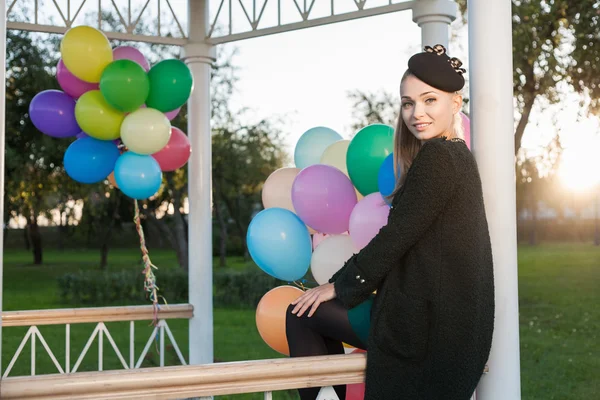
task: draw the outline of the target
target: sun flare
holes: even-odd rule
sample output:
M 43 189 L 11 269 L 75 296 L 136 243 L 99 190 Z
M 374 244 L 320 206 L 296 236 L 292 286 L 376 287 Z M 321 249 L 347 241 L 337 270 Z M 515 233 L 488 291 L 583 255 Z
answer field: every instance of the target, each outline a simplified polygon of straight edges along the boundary
M 568 189 L 574 191 L 585 191 L 592 190 L 600 184 L 600 137 L 593 137 L 591 141 L 579 142 L 576 146 L 572 146 L 564 150 L 559 170 L 559 174 L 562 184 Z

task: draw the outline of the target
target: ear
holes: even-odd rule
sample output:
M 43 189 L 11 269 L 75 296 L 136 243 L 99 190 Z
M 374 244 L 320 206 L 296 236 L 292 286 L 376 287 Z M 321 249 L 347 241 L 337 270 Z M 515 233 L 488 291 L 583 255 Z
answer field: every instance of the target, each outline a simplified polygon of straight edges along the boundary
M 452 99 L 453 114 L 459 113 L 462 107 L 463 100 L 463 96 L 459 94 L 455 94 Z

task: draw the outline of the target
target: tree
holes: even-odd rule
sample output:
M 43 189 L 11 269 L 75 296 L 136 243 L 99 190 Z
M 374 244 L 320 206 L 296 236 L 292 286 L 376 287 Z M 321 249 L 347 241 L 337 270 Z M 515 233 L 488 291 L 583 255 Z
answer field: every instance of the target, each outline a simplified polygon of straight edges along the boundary
M 50 70 L 56 63 L 45 50 L 37 45 L 31 34 L 22 32 L 7 31 L 6 128 L 6 174 L 5 197 L 6 211 L 5 218 L 9 215 L 16 216 L 23 215 L 27 220 L 26 234 L 32 245 L 34 264 L 41 264 L 43 260 L 42 251 L 42 240 L 38 225 L 38 217 L 49 209 L 46 200 L 46 195 L 54 190 L 53 183 L 58 182 L 64 172 L 62 168 L 62 157 L 69 143 L 68 140 L 55 139 L 42 134 L 33 125 L 28 114 L 29 103 L 38 92 L 58 87 L 56 81 L 51 77 Z

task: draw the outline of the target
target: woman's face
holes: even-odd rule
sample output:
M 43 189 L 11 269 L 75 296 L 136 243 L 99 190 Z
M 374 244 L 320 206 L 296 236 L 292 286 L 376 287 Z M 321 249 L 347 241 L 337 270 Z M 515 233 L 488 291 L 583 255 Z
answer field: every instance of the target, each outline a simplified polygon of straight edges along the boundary
M 410 75 L 401 83 L 401 115 L 404 122 L 415 137 L 422 142 L 448 134 L 452 129 L 454 114 L 459 112 L 462 101 L 462 97 L 453 93 L 445 92 L 428 85 L 414 76 Z

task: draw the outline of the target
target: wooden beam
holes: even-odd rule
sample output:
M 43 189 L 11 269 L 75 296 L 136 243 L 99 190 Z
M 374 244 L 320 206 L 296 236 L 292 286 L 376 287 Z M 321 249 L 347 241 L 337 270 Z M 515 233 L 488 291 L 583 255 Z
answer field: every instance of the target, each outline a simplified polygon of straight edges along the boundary
M 107 307 L 89 308 L 51 309 L 45 310 L 11 311 L 2 313 L 2 327 L 53 325 L 83 323 L 109 322 L 143 320 L 152 320 L 154 316 L 153 311 L 153 306 L 149 305 L 142 306 Z M 193 306 L 189 304 L 176 304 L 172 305 L 161 305 L 158 314 L 158 319 L 190 319 L 193 315 Z
M 0 384 L 0 396 L 3 400 L 16 399 L 70 400 L 79 399 L 115 399 L 119 398 L 136 399 L 170 399 L 259 392 L 283 390 L 304 387 L 322 387 L 341 384 L 363 383 L 366 364 L 366 353 L 353 354 L 326 356 L 289 358 L 221 363 L 193 366 L 183 366 L 122 370 L 118 371 L 84 372 L 73 374 L 57 374 L 28 377 L 11 377 L 3 379 Z

